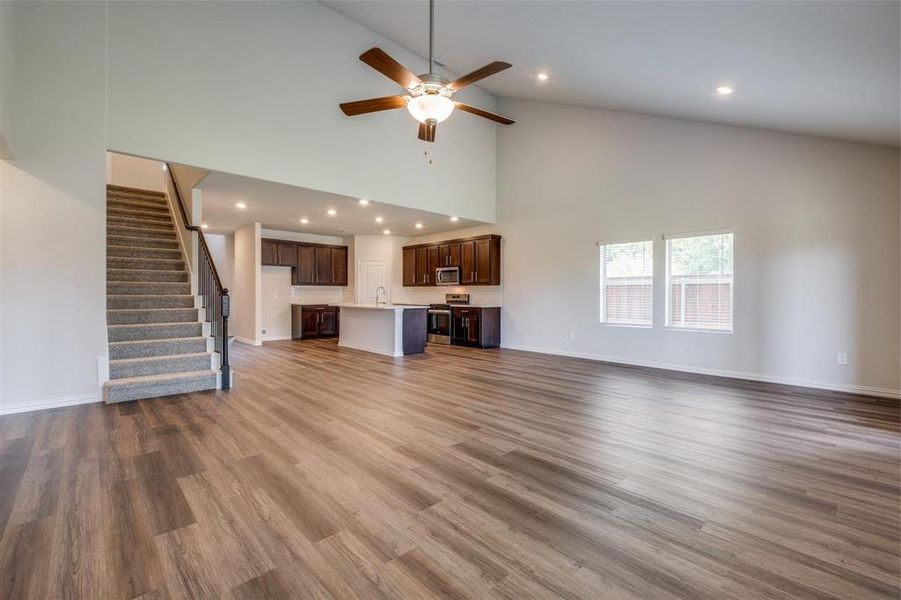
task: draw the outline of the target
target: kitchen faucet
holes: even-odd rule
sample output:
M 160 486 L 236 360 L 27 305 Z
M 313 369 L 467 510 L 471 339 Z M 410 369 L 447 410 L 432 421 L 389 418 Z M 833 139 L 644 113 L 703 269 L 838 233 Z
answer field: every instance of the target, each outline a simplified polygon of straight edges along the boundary
M 386 303 L 386 290 L 383 286 L 379 286 L 376 290 L 376 300 L 375 302 L 376 306 L 385 305 Z M 380 299 L 381 296 L 381 301 Z

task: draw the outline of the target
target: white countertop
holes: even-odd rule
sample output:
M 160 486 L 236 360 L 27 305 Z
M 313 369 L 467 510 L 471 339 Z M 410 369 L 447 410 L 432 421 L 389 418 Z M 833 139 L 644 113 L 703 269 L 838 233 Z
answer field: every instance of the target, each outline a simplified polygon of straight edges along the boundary
M 397 311 L 409 309 L 426 309 L 430 307 L 427 305 L 396 305 L 392 304 L 382 305 L 369 304 L 351 303 L 340 303 L 332 306 L 337 306 L 341 308 L 364 309 L 373 310 L 388 310 Z

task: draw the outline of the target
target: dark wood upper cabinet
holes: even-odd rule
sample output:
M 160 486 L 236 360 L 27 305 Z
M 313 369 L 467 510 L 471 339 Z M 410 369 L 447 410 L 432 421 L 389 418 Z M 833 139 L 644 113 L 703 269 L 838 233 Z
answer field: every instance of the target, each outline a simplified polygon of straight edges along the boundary
M 404 248 L 402 252 L 403 260 L 403 286 L 408 287 L 417 285 L 416 276 L 416 250 L 413 248 Z
M 464 285 L 470 285 L 475 283 L 475 241 L 466 241 L 461 243 L 461 283 Z
M 297 266 L 297 259 L 296 244 L 280 242 L 276 244 L 277 254 L 277 262 L 278 266 Z
M 435 269 L 441 267 L 439 259 L 439 246 L 435 245 L 427 247 L 428 263 L 428 269 L 426 277 L 426 285 L 435 285 L 436 281 Z
M 330 285 L 332 281 L 332 248 L 320 246 L 314 247 L 316 268 L 315 271 L 315 280 L 317 284 L 324 285 Z
M 332 248 L 332 285 L 339 286 L 346 286 L 348 282 L 347 248 Z
M 266 240 L 262 240 L 261 245 L 261 264 L 267 266 L 278 266 L 277 246 L 277 242 Z
M 416 285 L 427 285 L 428 267 L 428 247 L 418 247 L 415 252 L 415 263 Z
M 264 239 L 261 244 L 261 263 L 264 265 L 292 267 L 292 285 L 315 285 L 346 286 L 348 282 L 348 248 L 344 246 L 336 246 L 279 240 Z
M 315 278 L 315 254 L 313 246 L 301 245 L 297 245 L 297 267 L 295 270 L 294 285 L 313 285 L 316 283 Z
M 490 239 L 481 239 L 475 241 L 475 274 L 472 282 L 476 285 L 490 285 L 492 281 L 492 270 L 490 244 Z
M 433 244 L 427 244 L 404 247 L 403 252 L 404 286 L 435 286 L 435 268 L 460 266 L 461 285 L 500 285 L 500 236 L 493 235 L 470 238 L 444 241 Z

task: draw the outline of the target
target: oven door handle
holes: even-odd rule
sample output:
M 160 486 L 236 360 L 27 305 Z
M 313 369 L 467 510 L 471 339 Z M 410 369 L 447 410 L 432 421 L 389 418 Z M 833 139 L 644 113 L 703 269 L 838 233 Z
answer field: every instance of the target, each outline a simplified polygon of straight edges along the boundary
M 428 314 L 450 314 L 450 310 L 432 309 L 428 310 Z

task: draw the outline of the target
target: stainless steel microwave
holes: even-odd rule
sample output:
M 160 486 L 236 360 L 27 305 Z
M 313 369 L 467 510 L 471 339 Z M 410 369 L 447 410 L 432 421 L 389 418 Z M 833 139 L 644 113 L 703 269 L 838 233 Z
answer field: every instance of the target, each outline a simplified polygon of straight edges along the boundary
M 460 267 L 442 267 L 440 268 L 436 268 L 436 275 L 435 279 L 436 285 L 452 286 L 456 286 L 460 285 Z

